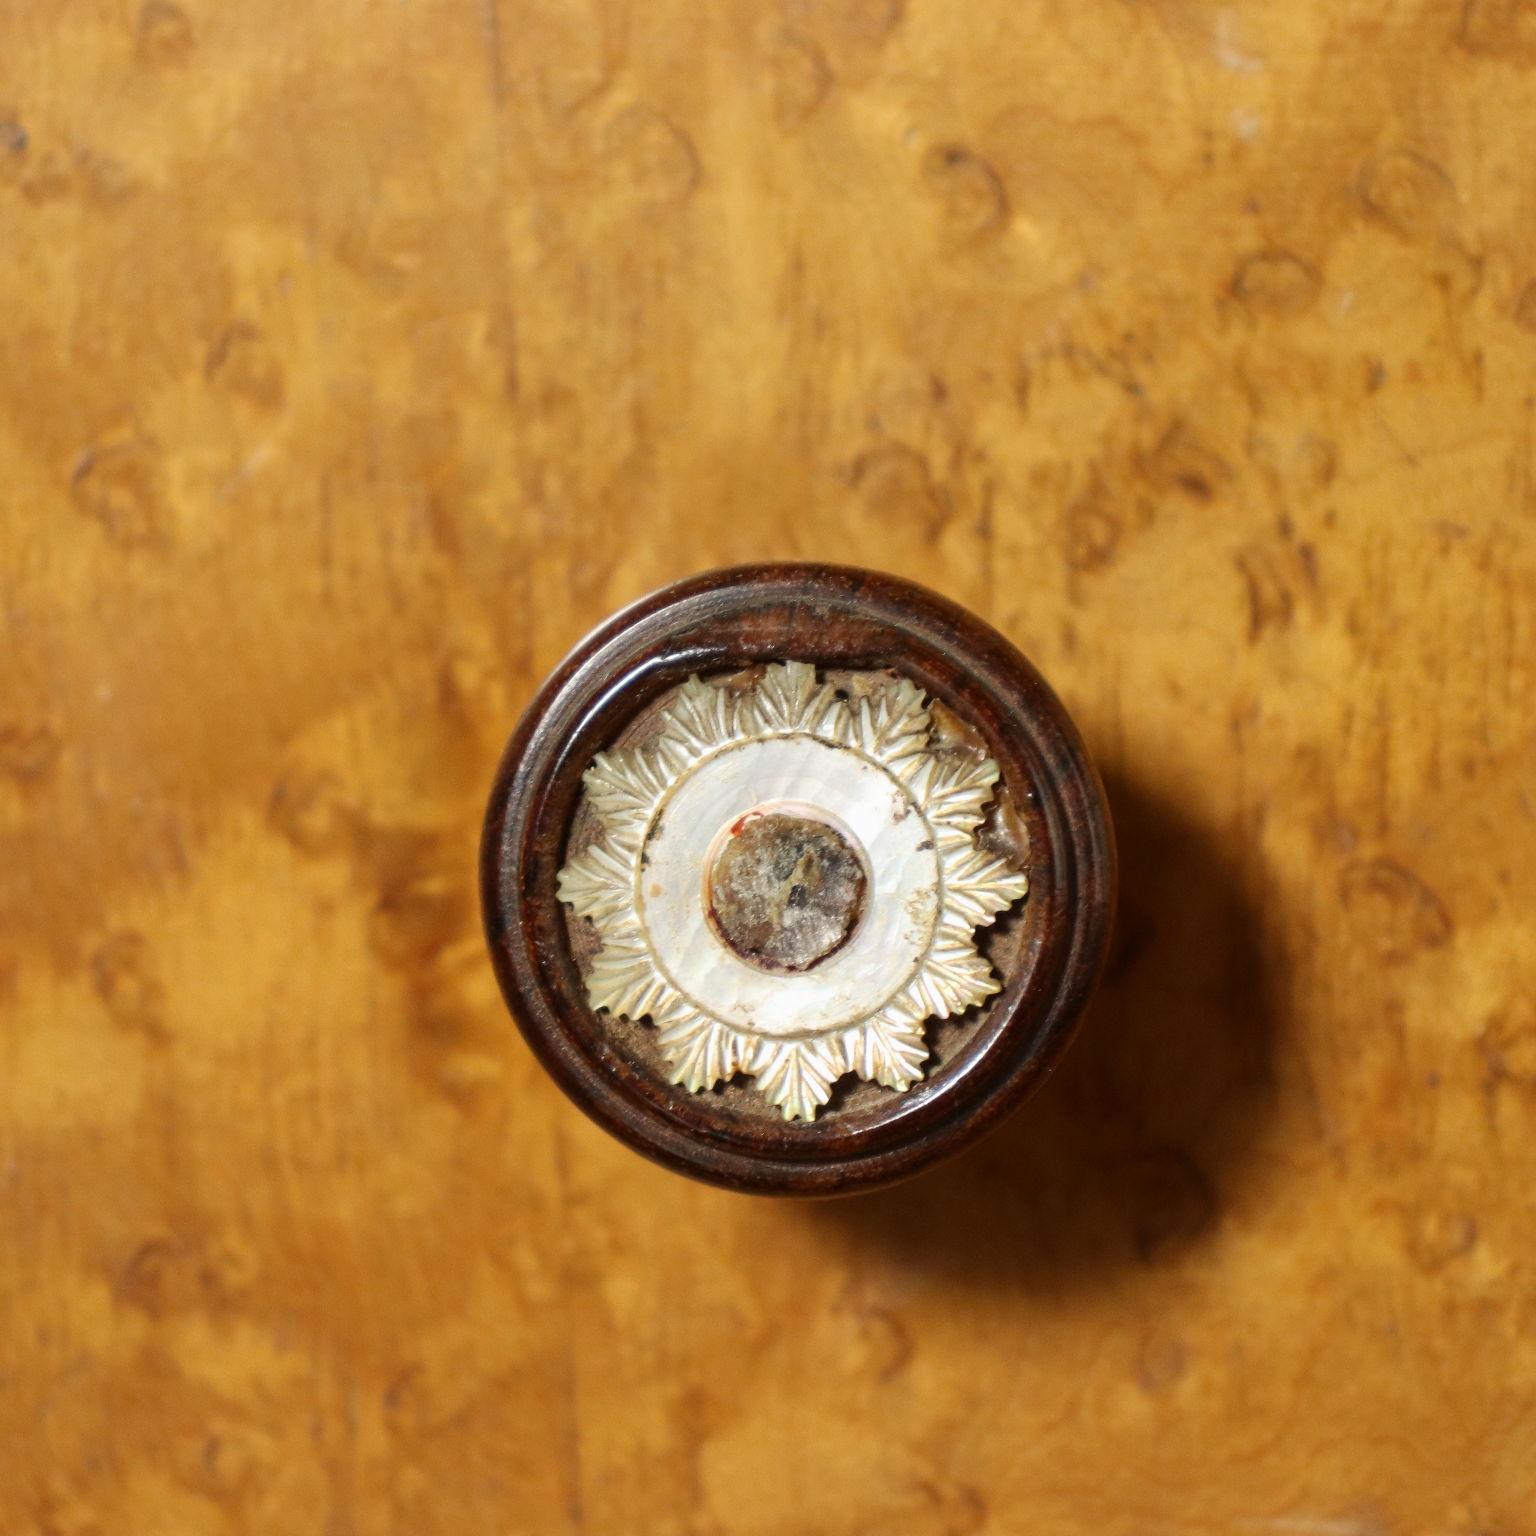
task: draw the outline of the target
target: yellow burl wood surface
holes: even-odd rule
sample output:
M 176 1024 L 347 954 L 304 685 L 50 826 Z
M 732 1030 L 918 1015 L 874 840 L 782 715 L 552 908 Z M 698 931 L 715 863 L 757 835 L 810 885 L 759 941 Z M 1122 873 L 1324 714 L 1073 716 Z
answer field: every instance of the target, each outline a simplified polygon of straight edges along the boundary
M 1204 0 L 320 0 L 2 0 L 0 26 L 0 1532 L 25 1536 L 191 1533 L 1034 1536 L 1521 1536 L 1536 1529 L 1536 14 L 1530 0 L 1204 4 Z M 479 936 L 473 863 L 484 792 L 515 714 L 568 645 L 620 603 L 696 568 L 769 557 L 855 559 L 927 581 L 1000 625 L 1055 682 L 1107 774 L 1124 849 L 1124 920 L 1109 980 L 1070 1061 L 1028 1112 L 955 1164 L 896 1192 L 824 1207 L 735 1198 L 654 1169 L 591 1127 L 541 1076 L 501 1008 Z

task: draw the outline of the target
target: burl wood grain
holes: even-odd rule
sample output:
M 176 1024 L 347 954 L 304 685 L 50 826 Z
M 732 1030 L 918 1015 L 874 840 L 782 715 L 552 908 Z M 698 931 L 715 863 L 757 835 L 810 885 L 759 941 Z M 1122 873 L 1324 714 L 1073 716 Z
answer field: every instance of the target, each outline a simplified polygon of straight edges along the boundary
M 1536 7 L 1528 0 L 967 0 L 539 0 L 0 1 L 0 1003 L 0 1530 L 33 1536 L 133 1533 L 510 1534 L 1523 1536 L 1536 1519 L 1536 172 Z M 810 1208 L 731 1196 L 656 1170 L 584 1121 L 535 1067 L 502 1010 L 476 925 L 475 836 L 500 743 L 535 683 L 589 624 L 663 580 L 725 561 L 849 558 L 928 581 L 1004 629 L 1054 681 L 1107 772 L 1123 848 L 1123 931 L 1106 989 L 1066 1067 L 1020 1119 L 950 1167 L 888 1194 Z

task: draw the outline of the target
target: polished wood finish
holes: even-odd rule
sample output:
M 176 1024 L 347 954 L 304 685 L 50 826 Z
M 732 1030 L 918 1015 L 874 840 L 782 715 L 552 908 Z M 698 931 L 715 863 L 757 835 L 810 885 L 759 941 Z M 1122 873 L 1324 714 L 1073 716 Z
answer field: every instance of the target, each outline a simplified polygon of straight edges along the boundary
M 1536 406 L 1536 44 L 1516 0 L 563 0 L 0 0 L 0 1529 L 5 1535 L 610 1536 L 1529 1536 L 1536 1495 L 1536 860 Z M 623 603 L 702 568 L 776 559 L 858 561 L 925 583 L 995 625 L 1051 679 L 1104 773 L 1121 849 L 1121 934 L 1083 1030 L 1046 1087 L 997 1133 L 919 1180 L 849 1201 L 748 1200 L 659 1170 L 575 1113 L 515 1033 L 484 955 L 474 866 L 488 783 L 515 720 L 559 658 Z
M 867 1189 L 917 1171 L 974 1140 L 1032 1091 L 1055 1064 L 1079 1020 L 1104 962 L 1116 884 L 1113 838 L 1099 783 L 1074 727 L 1045 682 L 1008 641 L 958 606 L 915 584 L 868 570 L 786 563 L 713 572 L 680 583 L 634 604 L 579 645 L 538 693 L 508 744 L 490 799 L 482 852 L 482 890 L 490 950 L 509 1004 L 530 1044 L 559 1083 L 587 1113 L 623 1140 L 677 1170 L 734 1188 L 781 1194 L 835 1194 Z M 826 671 L 894 669 L 980 734 L 1025 824 L 1030 892 L 1021 914 L 1020 964 L 967 1032 L 964 1044 L 903 1095 L 881 1092 L 866 1107 L 839 1113 L 835 1103 L 808 1124 L 742 1113 L 717 1094 L 692 1094 L 672 1084 L 645 1031 L 628 1031 L 639 1049 L 626 1052 L 606 1017 L 592 1014 L 566 936 L 568 920 L 555 891 L 585 769 L 645 708 L 692 675 L 727 675 L 774 659 L 806 661 Z

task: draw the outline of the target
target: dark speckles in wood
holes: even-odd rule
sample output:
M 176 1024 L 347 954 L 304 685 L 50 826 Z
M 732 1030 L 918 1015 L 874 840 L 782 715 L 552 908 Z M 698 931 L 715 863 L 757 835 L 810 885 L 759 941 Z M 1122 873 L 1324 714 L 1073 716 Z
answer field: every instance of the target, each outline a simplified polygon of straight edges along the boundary
M 144 1240 L 130 1255 L 119 1273 L 116 1291 L 120 1301 L 153 1317 L 163 1316 L 185 1301 L 186 1287 L 179 1283 L 184 1275 L 183 1257 L 177 1245 L 170 1238 L 157 1237 Z
M 449 648 L 438 671 L 438 699 L 445 721 L 473 728 L 504 720 L 507 712 L 506 689 L 506 669 L 488 645 L 462 644 Z
M 1336 480 L 1339 468 L 1339 449 L 1333 440 L 1310 430 L 1288 433 L 1256 430 L 1250 435 L 1247 445 L 1247 455 L 1279 497 L 1288 502 L 1315 497 L 1328 489 Z
M 1198 502 L 1208 502 L 1214 499 L 1220 488 L 1231 476 L 1230 465 L 1183 420 L 1175 420 L 1163 433 L 1140 464 L 1142 478 L 1160 492 L 1173 492 Z
M 61 752 L 61 742 L 53 728 L 46 723 L 13 720 L 0 722 L 0 774 L 20 784 L 31 785 L 40 783 L 53 772 Z
M 1512 1015 L 1501 1013 L 1490 1020 L 1478 1038 L 1477 1047 L 1483 1063 L 1485 1082 L 1490 1089 L 1505 1081 L 1526 1089 L 1536 1089 L 1536 1000 L 1522 998 L 1516 1006 L 1524 1013 Z
M 1115 562 L 1123 529 L 1119 517 L 1101 494 L 1089 493 L 1072 504 L 1066 511 L 1063 521 L 1063 548 L 1068 567 L 1074 572 L 1089 573 L 1106 569 Z
M 926 1517 L 923 1529 L 951 1536 L 979 1536 L 993 1526 L 990 1520 L 987 1502 L 981 1491 L 973 1486 L 943 1477 L 921 1479 L 916 1486 Z
M 67 199 L 78 199 L 101 207 L 114 207 L 127 201 L 139 187 L 125 163 L 87 148 L 70 148 L 58 145 L 39 150 L 18 123 L 0 124 L 0 182 L 14 182 L 28 202 L 41 206 Z
M 1342 905 L 1358 933 L 1378 958 L 1391 962 L 1404 962 L 1418 953 L 1446 946 L 1454 932 L 1451 916 L 1435 891 L 1416 873 L 1389 856 L 1352 860 L 1340 873 L 1339 888 Z
M 380 209 L 366 219 L 350 222 L 339 233 L 335 247 L 338 257 L 380 291 L 400 295 L 410 292 L 423 281 L 423 274 L 430 271 L 438 249 L 439 232 L 424 219 L 403 213 L 391 213 Z
M 1251 643 L 1258 640 L 1267 629 L 1288 629 L 1294 616 L 1295 599 L 1274 551 L 1266 545 L 1254 543 L 1239 551 L 1233 559 L 1244 584 L 1248 609 L 1248 638 Z
M 91 954 L 90 967 L 94 988 L 115 1021 L 126 1028 L 137 1030 L 153 1037 L 163 1033 L 165 995 L 149 944 L 142 933 L 122 929 L 106 937 Z
M 1251 541 L 1234 555 L 1234 563 L 1243 582 L 1248 612 L 1248 640 L 1256 643 L 1268 630 L 1288 630 L 1304 602 L 1317 604 L 1319 585 L 1315 548 L 1309 543 L 1297 542 L 1288 523 L 1284 523 L 1278 537 Z
M 1363 166 L 1357 181 L 1357 193 L 1367 214 L 1404 238 L 1420 238 L 1438 232 L 1455 197 L 1451 179 L 1440 166 L 1415 151 L 1400 148 L 1384 152 Z
M 186 60 L 192 51 L 195 39 L 192 23 L 186 12 L 171 0 L 146 0 L 138 14 L 134 33 L 136 54 L 143 63 L 158 66 L 178 64 Z
M 927 458 L 906 444 L 890 443 L 869 450 L 855 459 L 846 476 L 870 515 L 880 521 L 894 521 L 917 530 L 930 540 L 938 538 L 948 521 L 950 509 L 946 495 L 934 479 Z
M 1009 202 L 1002 181 L 991 165 L 971 149 L 958 143 L 932 146 L 923 157 L 921 172 L 923 184 L 935 203 L 947 237 L 964 243 L 995 233 L 1007 223 Z
M 790 129 L 802 123 L 816 110 L 831 88 L 833 77 L 823 50 L 813 41 L 790 34 L 782 34 L 773 41 L 768 50 L 769 83 L 774 119 L 781 128 Z
M 1465 0 L 1457 40 L 1468 52 L 1494 62 L 1524 67 L 1536 64 L 1536 0 Z
M 861 1314 L 857 1328 L 862 1355 L 871 1375 L 878 1381 L 889 1381 L 900 1375 L 910 1364 L 915 1349 L 909 1330 L 898 1315 L 883 1308 L 868 1308 Z
M 1518 294 L 1512 310 L 1512 317 L 1517 325 L 1528 332 L 1536 333 L 1536 278 L 1525 284 Z
M 646 104 L 638 102 L 620 111 L 608 123 L 602 134 L 602 151 L 607 171 L 625 186 L 633 200 L 649 205 L 675 204 L 686 200 L 699 184 L 701 168 L 693 142 L 687 133 L 662 112 Z
M 1410 1213 L 1406 1224 L 1405 1247 L 1415 1266 L 1425 1273 L 1434 1274 L 1470 1252 L 1477 1243 L 1478 1230 L 1475 1218 L 1463 1209 L 1424 1208 Z
M 79 456 L 71 477 L 71 496 L 76 508 L 99 524 L 110 540 L 124 547 L 148 546 L 162 541 L 171 531 L 171 513 L 165 496 L 160 456 L 151 444 L 136 437 L 94 444 Z
M 77 156 L 77 171 L 80 191 L 86 200 L 99 206 L 110 207 L 120 205 L 135 195 L 140 186 L 129 168 L 121 161 L 106 155 L 88 151 Z
M 429 966 L 458 938 L 472 930 L 467 901 L 447 850 L 433 832 L 411 828 L 373 828 L 360 833 L 360 846 L 376 885 L 377 899 L 369 936 L 374 950 L 384 963 L 412 970 Z
M 1239 262 L 1229 283 L 1231 295 L 1255 314 L 1279 317 L 1300 316 L 1312 307 L 1321 292 L 1322 278 L 1315 266 L 1293 252 L 1278 248 L 1269 248 L 1248 255 Z
M 310 857 L 325 857 L 351 849 L 359 824 L 356 810 L 346 795 L 342 783 L 334 773 L 323 771 L 295 772 L 286 776 L 275 786 L 268 804 L 268 823 L 295 848 Z
M 235 1425 L 223 1425 L 206 1437 L 200 1446 L 192 1479 L 195 1485 L 218 1503 L 238 1507 L 255 1489 L 269 1483 L 281 1459 L 273 1440 L 259 1431 Z
M 891 1381 L 908 1369 L 914 1354 L 914 1342 L 909 1328 L 899 1313 L 883 1303 L 872 1287 L 851 1280 L 832 1309 L 831 1317 L 835 1320 L 837 1337 L 842 1341 L 846 1368 L 873 1381 Z
M 6 119 L 0 121 L 0 184 L 16 181 L 20 176 L 27 152 L 29 137 L 25 128 L 17 121 Z
M 460 849 L 452 837 L 435 828 L 378 826 L 359 821 L 353 837 L 354 872 L 376 892 L 368 939 L 374 955 L 400 988 L 406 1029 L 398 1040 L 417 1073 L 430 1087 L 468 1115 L 494 1109 L 504 1068 L 496 1039 L 474 994 L 480 975 L 479 940 L 459 867 Z
M 274 410 L 284 402 L 284 379 L 281 363 L 258 328 L 241 320 L 229 326 L 210 349 L 205 364 L 205 376 L 212 385 L 242 398 L 259 409 Z
M 35 204 L 46 204 L 69 196 L 76 188 L 77 158 L 57 145 L 40 151 L 24 148 L 17 152 L 16 159 L 25 156 L 20 178 L 20 191 L 28 201 Z
M 1142 1342 L 1136 1362 L 1136 1379 L 1144 1391 L 1155 1396 L 1165 1394 L 1185 1376 L 1188 1365 L 1188 1356 L 1184 1345 L 1177 1337 L 1161 1331 L 1151 1331 Z
M 876 47 L 884 43 L 901 23 L 906 7 L 906 0 L 789 0 L 785 10 L 789 19 L 833 44 L 848 47 Z
M 243 1239 L 225 1234 L 190 1234 L 183 1232 L 160 1232 L 142 1239 L 116 1270 L 113 1289 L 119 1302 L 155 1318 L 196 1311 L 216 1311 L 247 1293 L 257 1274 L 257 1256 Z

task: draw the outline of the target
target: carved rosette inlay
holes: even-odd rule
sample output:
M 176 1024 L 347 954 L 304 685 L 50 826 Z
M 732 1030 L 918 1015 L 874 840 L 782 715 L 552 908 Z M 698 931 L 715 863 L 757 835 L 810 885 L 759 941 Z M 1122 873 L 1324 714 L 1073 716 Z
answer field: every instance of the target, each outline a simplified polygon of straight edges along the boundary
M 662 711 L 652 740 L 599 754 L 583 779 L 600 831 L 559 873 L 559 898 L 595 926 L 600 943 L 585 980 L 592 1008 L 653 1025 L 674 1082 L 699 1092 L 741 1073 L 788 1119 L 812 1119 L 847 1072 L 902 1092 L 922 1076 L 929 1054 L 923 1026 L 983 1003 L 1000 985 L 975 945 L 975 931 L 1026 895 L 1026 875 L 978 846 L 975 838 L 999 776 L 997 764 L 982 753 L 940 748 L 924 695 L 910 681 L 879 673 L 854 693 L 819 680 L 812 665 L 791 661 L 767 666 L 749 687 L 690 679 Z

